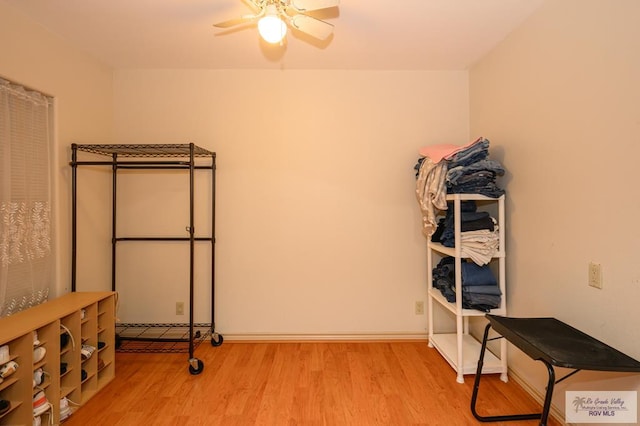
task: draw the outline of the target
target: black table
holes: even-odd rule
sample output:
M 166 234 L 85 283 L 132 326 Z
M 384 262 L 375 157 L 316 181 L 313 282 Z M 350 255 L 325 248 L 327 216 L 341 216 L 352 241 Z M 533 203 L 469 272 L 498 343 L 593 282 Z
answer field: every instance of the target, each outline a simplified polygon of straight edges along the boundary
M 471 410 L 476 419 L 485 422 L 540 419 L 540 425 L 546 426 L 550 408 L 554 385 L 581 370 L 587 370 L 640 373 L 640 362 L 588 335 L 554 318 L 516 318 L 504 317 L 487 314 L 486 318 L 490 321 L 485 328 L 471 402 Z M 492 327 L 501 336 L 496 338 L 505 338 L 531 358 L 543 362 L 547 368 L 549 376 L 542 413 L 504 415 L 496 416 L 480 416 L 476 410 L 476 404 L 485 352 L 488 340 L 489 331 Z M 556 382 L 554 367 L 561 367 L 575 370 Z

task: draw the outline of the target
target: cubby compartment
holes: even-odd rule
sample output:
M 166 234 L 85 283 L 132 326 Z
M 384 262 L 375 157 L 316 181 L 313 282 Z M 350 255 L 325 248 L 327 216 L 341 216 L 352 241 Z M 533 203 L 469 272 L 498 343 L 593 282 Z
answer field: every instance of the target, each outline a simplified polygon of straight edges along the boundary
M 58 400 L 65 397 L 74 400 L 80 397 L 79 383 L 80 381 L 80 342 L 81 314 L 78 310 L 61 319 L 58 331 L 60 360 L 58 365 L 59 369 L 60 385 L 60 396 Z
M 83 315 L 81 321 L 81 346 L 80 351 L 81 365 L 80 376 L 82 391 L 82 403 L 91 398 L 98 391 L 97 375 L 97 329 L 98 331 L 97 322 L 97 303 L 95 303 L 84 307 L 82 311 Z
M 112 318 L 115 307 L 115 302 L 114 298 L 109 298 L 98 302 L 97 323 L 97 359 L 96 363 L 97 373 L 98 387 L 101 388 L 103 384 L 110 381 L 114 378 L 115 374 L 115 323 Z
M 57 377 L 51 375 L 55 367 L 59 362 L 58 337 L 59 321 L 57 319 L 32 331 L 32 359 L 31 370 L 32 396 L 32 401 L 42 400 L 42 404 L 37 409 L 33 403 L 34 414 L 40 415 L 44 423 L 55 423 L 49 417 L 54 415 L 50 405 L 59 398 L 59 387 L 54 385 L 53 377 Z
M 0 414 L 0 424 L 7 425 L 16 424 L 20 424 L 19 420 L 31 415 L 31 406 L 28 402 L 24 400 L 23 395 L 28 394 L 31 388 L 31 384 L 28 380 L 32 364 L 31 357 L 32 355 L 33 339 L 31 334 L 16 337 L 9 340 L 4 340 L 0 347 L 6 347 L 6 349 L 2 349 L 3 354 L 0 364 L 0 368 L 10 362 L 15 362 L 18 367 L 10 374 L 5 376 L 0 384 L 0 400 L 6 401 L 10 406 L 4 413 Z M 2 333 L 9 330 L 0 329 Z

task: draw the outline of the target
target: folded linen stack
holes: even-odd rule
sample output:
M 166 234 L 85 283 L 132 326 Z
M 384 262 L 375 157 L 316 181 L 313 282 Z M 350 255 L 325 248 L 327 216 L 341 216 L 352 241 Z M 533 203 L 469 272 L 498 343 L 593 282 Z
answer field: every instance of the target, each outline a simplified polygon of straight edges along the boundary
M 462 260 L 461 267 L 462 306 L 466 309 L 475 309 L 487 312 L 493 309 L 500 307 L 502 294 L 495 277 L 488 265 L 482 265 Z M 447 301 L 452 303 L 456 301 L 455 272 L 455 258 L 448 256 L 441 259 L 437 265 L 433 270 L 433 279 L 432 286 L 440 291 Z
M 497 186 L 495 177 L 504 175 L 505 171 L 501 164 L 494 160 L 489 159 L 489 140 L 483 138 L 479 138 L 468 146 L 452 155 L 447 161 L 446 185 L 447 193 L 468 193 L 481 194 L 493 198 L 497 198 L 504 194 L 505 191 Z
M 495 178 L 504 175 L 505 170 L 499 162 L 488 158 L 489 152 L 489 140 L 481 137 L 464 146 L 445 144 L 427 146 L 420 149 L 420 157 L 415 167 L 416 173 L 416 195 L 422 215 L 423 225 L 423 232 L 427 237 L 431 236 L 436 229 L 436 218 L 438 209 L 442 211 L 447 209 L 446 194 L 466 193 L 479 194 L 492 198 L 498 198 L 506 192 L 498 186 Z
M 475 201 L 461 201 L 461 216 L 460 221 L 461 231 L 460 235 L 461 253 L 462 257 L 468 257 L 478 264 L 483 265 L 488 264 L 499 249 L 499 229 L 496 220 L 487 212 L 477 211 L 477 206 Z M 453 203 L 449 202 L 445 217 L 440 219 L 436 230 L 431 237 L 431 241 L 441 243 L 447 247 L 455 247 L 455 224 Z

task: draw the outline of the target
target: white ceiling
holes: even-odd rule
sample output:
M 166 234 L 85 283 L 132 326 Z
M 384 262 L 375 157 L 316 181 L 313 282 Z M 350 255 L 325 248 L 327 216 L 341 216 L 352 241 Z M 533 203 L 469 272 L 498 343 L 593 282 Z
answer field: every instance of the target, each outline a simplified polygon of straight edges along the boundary
M 486 53 L 528 17 L 545 0 L 341 0 L 340 7 L 313 12 L 313 16 L 324 19 L 335 26 L 334 35 L 326 42 L 322 43 L 291 31 L 284 46 L 269 45 L 258 38 L 256 26 L 225 32 L 213 27 L 213 23 L 253 12 L 240 0 L 0 0 L 38 22 L 51 31 L 114 68 L 269 69 L 356 69 L 457 70 L 466 69 Z

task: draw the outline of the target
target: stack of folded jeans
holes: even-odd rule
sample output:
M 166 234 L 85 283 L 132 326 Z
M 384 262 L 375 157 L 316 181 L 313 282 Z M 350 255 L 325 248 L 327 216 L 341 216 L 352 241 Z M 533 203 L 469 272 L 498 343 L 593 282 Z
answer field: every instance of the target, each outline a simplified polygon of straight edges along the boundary
M 487 264 L 499 249 L 499 239 L 498 226 L 496 220 L 487 212 L 477 211 L 477 206 L 475 201 L 461 201 L 460 205 L 461 211 L 460 225 L 461 227 L 461 254 L 466 257 L 470 257 L 475 262 L 481 265 Z M 431 241 L 441 243 L 447 247 L 455 247 L 455 233 L 454 208 L 452 202 L 448 202 L 448 206 L 445 217 L 440 219 L 436 230 L 431 237 Z
M 432 286 L 440 291 L 447 301 L 452 303 L 456 301 L 455 288 L 455 261 L 453 257 L 443 257 L 440 261 L 433 269 L 432 274 Z
M 506 192 L 497 186 L 496 181 L 497 176 L 503 176 L 505 171 L 502 165 L 497 161 L 489 159 L 489 140 L 482 138 L 478 138 L 475 142 L 446 159 L 447 163 L 446 186 L 447 193 L 468 193 L 481 194 L 493 198 L 498 198 Z
M 489 152 L 489 141 L 481 137 L 464 146 L 446 144 L 426 146 L 420 149 L 420 156 L 414 168 L 416 172 L 416 195 L 422 215 L 423 232 L 428 238 L 435 232 L 437 225 L 437 212 L 447 209 L 445 199 L 447 194 L 467 193 L 484 195 L 491 198 L 498 198 L 506 192 L 496 184 L 496 178 L 505 174 L 505 170 L 499 162 L 488 158 Z
M 501 303 L 501 292 L 496 279 L 488 265 L 481 266 L 473 262 L 462 261 L 461 266 L 461 271 L 462 281 L 461 285 L 462 291 L 462 306 L 466 309 L 475 309 L 487 312 L 492 309 L 499 308 Z M 433 270 L 433 280 L 432 285 L 439 290 L 448 302 L 454 303 L 456 300 L 455 277 L 455 259 L 449 256 L 441 259 L 437 266 Z

